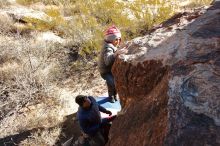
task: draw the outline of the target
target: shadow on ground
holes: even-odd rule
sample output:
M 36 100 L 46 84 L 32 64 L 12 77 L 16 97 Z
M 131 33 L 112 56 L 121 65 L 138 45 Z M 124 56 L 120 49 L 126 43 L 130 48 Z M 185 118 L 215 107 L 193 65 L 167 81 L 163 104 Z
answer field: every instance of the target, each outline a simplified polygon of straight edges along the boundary
M 44 127 L 39 127 L 37 128 L 33 128 L 33 129 L 18 133 L 18 134 L 11 135 L 3 138 L 0 138 L 0 146 L 16 146 L 20 144 L 20 143 L 26 139 L 31 136 L 31 134 L 36 132 L 40 130 L 40 131 L 47 130 L 54 130 L 52 129 L 57 127 L 42 128 Z
M 45 128 L 39 127 L 41 128 L 36 128 L 29 130 L 13 135 L 8 136 L 0 139 L 0 146 L 14 146 L 18 145 L 24 140 L 31 136 L 31 134 L 38 131 L 39 130 L 43 131 L 44 130 L 53 130 L 53 128 L 58 128 L 56 127 L 61 126 L 61 131 L 56 141 L 55 146 L 60 146 L 64 143 L 69 139 L 73 137 L 73 141 L 76 141 L 81 134 L 81 132 L 78 121 L 76 118 L 76 113 L 69 115 L 64 118 L 65 119 L 63 123 L 54 127 Z M 105 97 L 100 97 L 97 103 L 105 107 L 110 107 L 114 105 L 120 105 L 120 103 L 114 104 L 109 103 L 109 99 Z
M 33 132 L 37 130 L 38 129 L 31 129 L 33 130 L 29 130 L 18 134 L 8 136 L 4 138 L 1 138 L 0 141 L 0 145 L 3 146 L 13 146 L 18 144 L 22 141 L 26 139 L 27 137 L 31 135 L 31 132 Z
M 76 113 L 69 115 L 65 117 L 65 121 L 63 122 L 61 126 L 62 126 L 62 130 L 58 138 L 56 143 L 55 144 L 56 146 L 60 146 L 61 145 L 65 142 L 72 137 L 73 137 L 73 141 L 76 141 L 81 134 L 81 131 L 79 126 L 78 121 L 76 118 Z
M 76 117 L 76 113 L 74 114 L 72 114 L 65 117 L 65 121 L 62 123 L 61 124 L 62 129 L 60 134 L 58 138 L 57 139 L 55 146 L 59 146 L 70 138 L 73 137 L 74 141 L 77 140 L 77 139 L 80 135 L 81 134 L 79 125 L 75 117 Z M 19 134 L 12 135 L 2 138 L 0 138 L 0 146 L 16 146 L 20 144 L 20 143 L 26 139 L 31 136 L 31 134 L 38 131 L 39 130 L 44 131 L 42 130 L 47 130 L 49 131 L 53 129 L 53 128 L 57 128 L 57 126 L 53 127 L 45 128 L 36 128 L 22 132 L 18 133 Z

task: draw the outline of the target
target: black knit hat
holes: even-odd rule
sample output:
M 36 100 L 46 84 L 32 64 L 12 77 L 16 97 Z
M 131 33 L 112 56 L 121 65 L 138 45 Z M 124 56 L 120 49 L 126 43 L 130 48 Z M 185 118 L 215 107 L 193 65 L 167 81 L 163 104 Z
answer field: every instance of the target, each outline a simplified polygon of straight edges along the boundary
M 77 97 L 76 95 L 75 102 L 80 106 L 82 106 L 85 101 L 85 98 L 88 96 L 82 95 L 78 95 Z

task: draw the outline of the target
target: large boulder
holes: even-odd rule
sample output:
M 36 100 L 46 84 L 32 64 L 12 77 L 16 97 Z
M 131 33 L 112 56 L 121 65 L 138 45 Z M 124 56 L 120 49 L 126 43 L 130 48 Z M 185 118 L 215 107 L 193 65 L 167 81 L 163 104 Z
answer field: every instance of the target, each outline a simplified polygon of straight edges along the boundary
M 117 58 L 113 66 L 113 73 L 115 77 L 116 86 L 123 108 L 117 119 L 113 123 L 110 133 L 110 138 L 107 145 L 116 146 L 159 146 L 163 145 L 172 146 L 216 146 L 220 145 L 220 2 L 216 1 L 209 9 L 195 12 L 178 14 L 158 27 L 153 30 L 146 36 L 137 38 L 127 44 L 128 53 Z

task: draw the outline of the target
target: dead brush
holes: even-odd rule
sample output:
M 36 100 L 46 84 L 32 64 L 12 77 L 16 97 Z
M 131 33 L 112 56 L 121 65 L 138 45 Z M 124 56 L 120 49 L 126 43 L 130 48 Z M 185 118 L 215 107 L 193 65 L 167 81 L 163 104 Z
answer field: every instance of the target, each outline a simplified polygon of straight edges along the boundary
M 5 37 L 1 36 L 0 43 L 0 55 L 1 61 L 0 66 L 0 103 L 1 101 L 0 108 L 0 114 L 1 136 L 5 136 L 11 133 L 22 131 L 26 129 L 31 128 L 31 126 L 36 126 L 36 127 L 44 125 L 43 121 L 45 121 L 45 125 L 56 122 L 56 116 L 54 112 L 59 108 L 60 104 L 58 99 L 54 93 L 53 87 L 57 84 L 59 78 L 57 77 L 61 75 L 61 65 L 62 55 L 59 55 L 63 50 L 62 46 L 57 44 L 47 43 L 43 44 L 39 44 L 35 41 L 31 39 L 23 37 L 19 35 L 14 37 Z M 31 107 L 36 107 L 37 110 L 39 108 L 36 105 L 40 105 L 39 109 L 43 109 L 42 115 L 44 112 L 43 118 L 38 118 L 42 116 L 33 116 L 34 113 L 31 113 Z M 27 123 L 24 122 L 23 125 L 19 124 L 19 115 L 22 114 L 27 115 L 28 112 L 30 112 L 30 117 L 34 119 L 26 119 Z M 10 132 L 5 129 L 2 127 L 7 127 L 12 130 Z M 6 123 L 4 122 L 8 120 L 12 120 L 13 122 Z M 15 125 L 19 125 L 16 127 L 11 127 L 10 124 Z M 36 114 L 39 112 L 35 110 Z M 20 122 L 22 123 L 22 117 Z

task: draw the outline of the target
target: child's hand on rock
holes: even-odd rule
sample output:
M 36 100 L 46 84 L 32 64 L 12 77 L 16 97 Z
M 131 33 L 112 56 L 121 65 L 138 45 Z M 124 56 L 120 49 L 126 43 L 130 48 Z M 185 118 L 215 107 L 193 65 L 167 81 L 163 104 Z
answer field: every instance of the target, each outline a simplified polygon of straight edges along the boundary
M 127 49 L 123 48 L 118 50 L 114 53 L 114 56 L 117 56 L 121 54 L 125 54 L 129 51 Z

